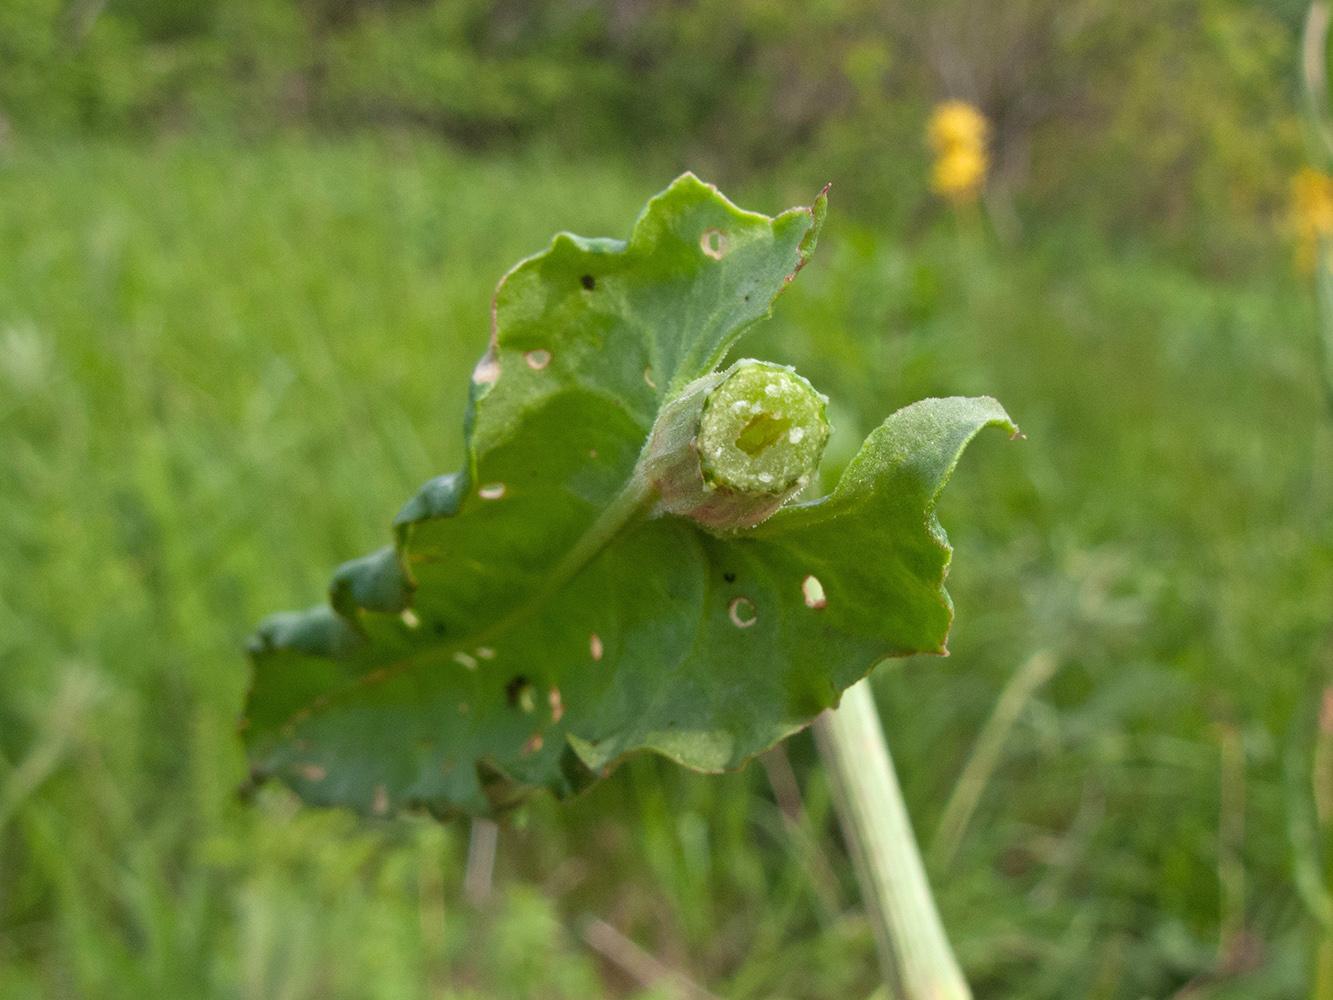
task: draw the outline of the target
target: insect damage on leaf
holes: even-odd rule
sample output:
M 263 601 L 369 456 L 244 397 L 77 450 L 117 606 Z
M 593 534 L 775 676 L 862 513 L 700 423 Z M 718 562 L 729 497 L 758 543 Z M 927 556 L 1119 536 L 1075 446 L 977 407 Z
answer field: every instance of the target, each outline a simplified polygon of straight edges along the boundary
M 762 318 L 814 249 L 826 198 L 771 218 L 741 210 L 688 173 L 647 204 L 628 241 L 557 235 L 547 250 L 515 266 L 496 289 L 489 349 L 472 373 L 463 469 L 428 481 L 394 520 L 396 544 L 337 570 L 327 605 L 265 619 L 248 646 L 254 670 L 242 733 L 255 777 L 280 779 L 311 804 L 347 806 L 377 817 L 405 808 L 494 815 L 541 787 L 563 797 L 587 787 L 626 753 L 650 749 L 701 771 L 733 768 L 809 721 L 883 657 L 942 651 L 952 612 L 942 585 L 950 550 L 933 513 L 935 500 L 966 443 L 986 425 L 1015 430 L 1000 406 L 990 399 L 927 400 L 899 411 L 872 433 L 832 494 L 811 504 L 790 502 L 816 469 L 828 432 L 823 397 L 788 368 L 750 360 L 716 371 L 739 334 Z

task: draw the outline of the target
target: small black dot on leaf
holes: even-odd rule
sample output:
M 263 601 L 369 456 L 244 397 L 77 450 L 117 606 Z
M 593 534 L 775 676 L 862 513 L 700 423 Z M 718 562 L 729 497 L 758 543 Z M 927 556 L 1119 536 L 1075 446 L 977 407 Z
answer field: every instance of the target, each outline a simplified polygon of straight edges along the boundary
M 581 279 L 581 283 L 583 288 L 590 291 L 594 290 L 596 286 L 595 278 L 589 274 L 584 274 Z
M 434 634 L 442 636 L 446 633 L 446 628 L 444 624 L 437 622 L 433 627 Z
M 724 582 L 730 583 L 734 583 L 737 575 L 733 572 L 728 572 L 723 574 Z

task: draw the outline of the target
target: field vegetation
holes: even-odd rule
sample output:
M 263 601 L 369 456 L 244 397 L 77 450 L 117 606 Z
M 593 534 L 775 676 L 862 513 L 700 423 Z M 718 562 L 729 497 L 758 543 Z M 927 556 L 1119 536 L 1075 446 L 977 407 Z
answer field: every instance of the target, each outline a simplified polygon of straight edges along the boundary
M 763 768 L 706 777 L 642 756 L 569 805 L 538 798 L 501 830 L 493 893 L 476 905 L 461 890 L 468 825 L 301 810 L 277 788 L 240 800 L 246 765 L 233 727 L 248 683 L 242 642 L 263 614 L 320 600 L 332 566 L 381 545 L 394 512 L 424 479 L 458 465 L 467 376 L 486 343 L 490 294 L 500 274 L 559 230 L 624 237 L 644 199 L 689 166 L 745 205 L 776 213 L 835 181 L 820 251 L 744 350 L 794 365 L 831 399 L 833 470 L 886 414 L 924 395 L 991 394 L 1002 400 L 1027 439 L 977 441 L 945 495 L 941 517 L 957 550 L 949 582 L 958 612 L 950 656 L 888 663 L 874 687 L 949 934 L 978 998 L 1284 997 L 1312 995 L 1320 874 L 1311 770 L 1333 618 L 1333 445 L 1310 279 L 1293 268 L 1286 185 L 1302 163 L 1294 81 L 1301 10 L 1231 2 L 946 4 L 894 14 L 866 5 L 333 3 L 19 2 L 0 5 L 0 720 L 0 998 L 662 997 L 584 943 L 601 920 L 719 997 L 869 998 L 879 984 L 874 947 L 809 735 L 787 741 L 809 823 L 787 823 Z M 926 118 L 945 96 L 976 102 L 994 126 L 987 198 L 957 210 L 931 195 Z M 1002 740 L 970 768 L 983 727 L 1012 709 Z

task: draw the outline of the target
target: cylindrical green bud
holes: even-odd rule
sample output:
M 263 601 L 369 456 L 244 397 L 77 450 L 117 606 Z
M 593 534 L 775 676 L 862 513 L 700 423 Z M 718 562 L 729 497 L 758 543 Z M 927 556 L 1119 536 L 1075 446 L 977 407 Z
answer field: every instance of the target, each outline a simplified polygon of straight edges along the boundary
M 645 453 L 644 470 L 660 493 L 660 510 L 691 517 L 716 530 L 744 528 L 760 523 L 809 484 L 818 467 L 830 430 L 825 411 L 827 399 L 790 368 L 744 358 L 726 370 L 694 381 L 660 413 Z

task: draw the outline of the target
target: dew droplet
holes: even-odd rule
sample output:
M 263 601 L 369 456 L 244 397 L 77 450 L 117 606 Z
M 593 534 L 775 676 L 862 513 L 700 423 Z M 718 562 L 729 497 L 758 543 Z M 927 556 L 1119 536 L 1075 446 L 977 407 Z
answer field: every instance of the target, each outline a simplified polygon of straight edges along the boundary
M 652 388 L 656 390 L 657 386 L 652 377 L 652 372 L 651 367 L 645 367 L 643 373 L 644 381 Z
M 603 643 L 598 634 L 594 632 L 590 636 L 589 644 L 591 657 L 595 661 L 601 661 L 604 651 Z
M 400 617 L 403 622 L 408 628 L 415 629 L 421 625 L 420 619 L 417 615 L 410 607 L 401 612 Z
M 747 628 L 757 623 L 757 616 L 753 602 L 743 597 L 736 597 L 729 603 L 728 612 L 730 619 L 737 628 Z
M 534 370 L 540 370 L 545 368 L 551 359 L 551 353 L 544 349 L 535 349 L 525 353 L 524 357 L 527 364 Z
M 728 248 L 728 237 L 718 229 L 707 229 L 701 236 L 700 244 L 704 253 L 713 259 L 720 260 Z
M 496 653 L 494 649 L 487 647 L 480 647 L 475 650 L 475 656 L 479 659 L 488 660 L 495 659 Z
M 532 735 L 523 745 L 521 749 L 521 755 L 526 756 L 538 751 L 543 747 L 543 737 L 541 733 L 537 732 Z
M 773 481 L 773 477 L 770 473 L 764 472 L 757 473 L 757 478 L 763 483 L 768 484 Z
M 469 670 L 475 670 L 477 667 L 477 661 L 471 656 L 461 651 L 456 651 L 451 658 L 457 663 Z
M 792 428 L 789 433 L 789 441 L 793 444 L 799 444 L 805 435 L 805 428 L 798 426 Z
M 808 575 L 803 579 L 801 587 L 805 603 L 811 609 L 823 609 L 828 605 L 824 589 L 818 578 L 813 575 Z
M 388 812 L 389 806 L 389 800 L 387 790 L 384 785 L 377 785 L 374 791 L 373 806 L 373 814 L 382 816 Z
M 320 782 L 326 777 L 326 769 L 320 765 L 314 764 L 304 764 L 299 767 L 298 771 L 302 777 L 311 782 Z
M 489 500 L 496 500 L 502 498 L 506 492 L 506 487 L 504 483 L 497 482 L 483 485 L 478 491 L 478 494 L 481 498 Z
M 552 713 L 552 723 L 558 723 L 564 714 L 564 707 L 561 694 L 559 688 L 553 686 L 548 693 L 548 700 Z

